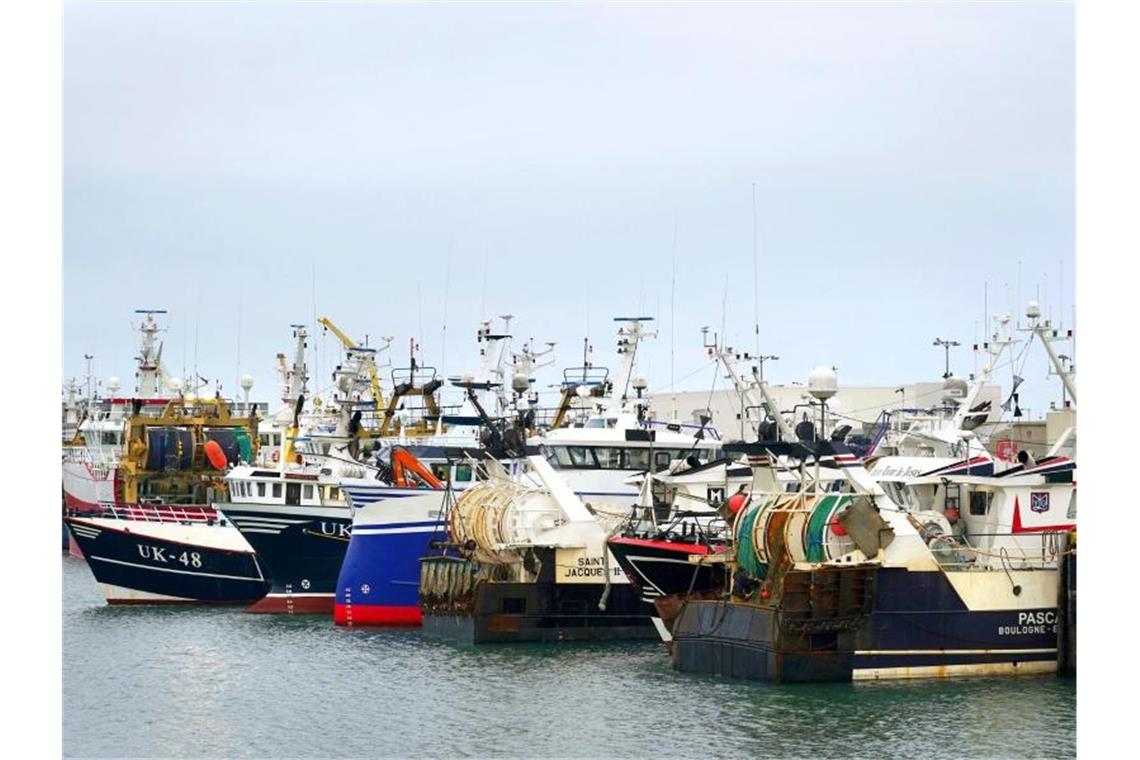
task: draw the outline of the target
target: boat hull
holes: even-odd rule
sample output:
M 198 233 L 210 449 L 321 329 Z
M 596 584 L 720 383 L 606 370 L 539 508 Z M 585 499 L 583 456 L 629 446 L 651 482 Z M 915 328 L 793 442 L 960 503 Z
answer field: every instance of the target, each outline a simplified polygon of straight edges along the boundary
M 481 584 L 475 589 L 472 609 L 462 613 L 445 610 L 426 611 L 423 617 L 424 634 L 465 644 L 656 639 L 657 633 L 636 588 L 626 584 L 614 585 L 609 588 L 604 611 L 598 606 L 606 591 L 604 584 L 575 584 L 494 582 Z
M 69 516 L 66 520 L 109 604 L 249 604 L 264 595 L 269 586 L 253 551 L 233 526 L 226 524 L 186 524 L 103 517 Z
M 443 491 L 389 487 L 371 491 L 365 501 L 353 487 L 345 486 L 355 505 L 351 536 L 337 580 L 334 613 L 334 623 L 345 626 L 420 626 L 422 619 L 418 599 L 420 559 L 428 553 L 430 543 L 446 538 L 446 526 L 441 517 Z
M 249 608 L 248 612 L 274 614 L 333 614 L 336 586 L 351 534 L 351 516 L 348 507 L 290 506 L 232 503 L 225 506 L 225 514 L 255 550 L 263 570 L 271 585 L 268 593 Z
M 673 630 L 672 657 L 677 670 L 774 682 L 870 680 L 1052 672 L 1056 670 L 1056 608 L 1041 601 L 1056 593 L 1055 571 L 1042 570 L 1031 573 L 972 573 L 970 578 L 955 578 L 943 572 L 884 568 L 873 571 L 875 577 L 849 584 L 845 593 L 842 582 L 834 587 L 839 603 L 829 606 L 797 599 L 775 606 L 729 600 L 691 599 L 681 605 Z M 857 596 L 869 593 L 874 603 L 860 611 Z M 817 583 L 818 573 L 806 573 L 805 588 Z

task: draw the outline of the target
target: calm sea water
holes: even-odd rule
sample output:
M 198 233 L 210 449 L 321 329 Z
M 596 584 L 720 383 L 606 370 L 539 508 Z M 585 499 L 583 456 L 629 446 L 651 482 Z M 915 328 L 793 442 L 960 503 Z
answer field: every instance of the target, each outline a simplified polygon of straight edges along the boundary
M 422 638 L 419 632 L 336 628 L 326 617 L 249 615 L 236 608 L 108 608 L 82 559 L 63 558 L 63 740 L 65 756 L 264 757 L 488 757 L 909 757 L 1074 757 L 1076 684 L 1053 676 L 898 683 L 775 686 L 676 674 L 659 643 L 461 647 Z

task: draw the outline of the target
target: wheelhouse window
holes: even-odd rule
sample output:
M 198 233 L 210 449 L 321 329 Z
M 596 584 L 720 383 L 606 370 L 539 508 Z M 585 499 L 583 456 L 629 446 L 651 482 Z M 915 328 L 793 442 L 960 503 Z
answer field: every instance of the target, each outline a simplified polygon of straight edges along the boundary
M 310 484 L 305 484 L 303 488 L 302 498 L 309 501 L 313 500 L 313 486 Z
M 565 468 L 573 466 L 566 446 L 549 446 L 545 448 L 544 454 L 552 466 Z
M 273 483 L 272 486 L 272 498 L 276 499 L 280 498 L 282 492 L 280 483 Z
M 575 467 L 595 467 L 596 463 L 594 459 L 592 451 L 586 447 L 577 447 L 573 446 L 568 448 L 571 461 Z
M 257 482 L 257 496 L 260 498 L 264 498 L 266 494 L 266 484 L 263 482 Z
M 455 468 L 455 478 L 457 482 L 470 482 L 472 478 L 472 467 L 468 464 L 457 464 Z
M 993 492 L 975 491 L 970 493 L 969 502 L 969 514 L 973 516 L 980 516 L 988 514 L 992 502 Z
M 638 470 L 649 470 L 649 457 L 650 453 L 648 448 L 635 447 L 625 450 L 626 454 L 626 464 L 625 469 Z
M 622 450 L 617 448 L 599 447 L 594 450 L 598 465 L 603 469 L 622 469 Z

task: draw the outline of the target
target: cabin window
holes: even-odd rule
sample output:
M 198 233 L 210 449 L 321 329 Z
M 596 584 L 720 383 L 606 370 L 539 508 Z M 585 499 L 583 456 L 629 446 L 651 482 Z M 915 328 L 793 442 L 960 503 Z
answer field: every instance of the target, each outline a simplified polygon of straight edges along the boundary
M 272 441 L 274 446 L 281 446 L 281 434 L 272 434 Z
M 448 473 L 446 465 L 441 463 L 434 463 L 430 466 L 433 474 L 438 480 L 444 481 L 448 479 Z
M 1069 505 L 1067 513 L 1067 519 L 1074 520 L 1076 519 L 1077 502 L 1077 494 L 1076 490 L 1073 490 L 1070 496 Z
M 568 452 L 566 446 L 550 446 L 545 448 L 544 454 L 552 466 L 565 468 L 573 465 Z
M 457 464 L 455 468 L 456 478 L 456 482 L 469 482 L 472 478 L 472 470 L 470 464 Z
M 988 514 L 992 502 L 993 492 L 974 491 L 970 494 L 969 505 L 969 514 L 973 516 L 982 516 Z
M 118 437 L 116 433 L 112 432 L 103 432 L 101 438 L 101 443 L 105 445 L 114 445 L 118 444 Z
M 606 469 L 622 469 L 622 453 L 621 449 L 604 447 L 597 447 L 594 451 L 599 467 Z
M 263 498 L 266 494 L 265 482 L 257 482 L 257 496 Z
M 649 450 L 646 448 L 631 448 L 625 450 L 626 458 L 626 464 L 625 469 L 638 470 L 649 470 Z
M 670 451 L 658 451 L 654 453 L 654 462 L 655 470 L 659 471 L 668 467 L 672 459 Z
M 272 486 L 272 498 L 277 499 L 281 497 L 281 483 L 273 483 Z
M 568 447 L 571 461 L 575 467 L 595 467 L 596 465 L 591 450 L 585 447 Z
M 303 493 L 302 498 L 308 501 L 313 499 L 313 486 L 308 484 L 303 486 Z
M 587 420 L 583 426 L 585 428 L 606 428 L 606 421 L 602 418 L 593 418 L 588 420 Z
M 339 501 L 341 498 L 340 489 L 337 487 L 330 487 L 328 493 L 329 499 L 332 501 Z

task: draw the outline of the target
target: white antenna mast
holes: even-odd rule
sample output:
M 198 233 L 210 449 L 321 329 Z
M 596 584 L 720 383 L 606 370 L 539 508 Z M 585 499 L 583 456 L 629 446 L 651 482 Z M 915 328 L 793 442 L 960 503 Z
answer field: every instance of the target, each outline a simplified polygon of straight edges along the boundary
M 672 260 L 671 294 L 670 335 L 671 340 L 670 349 L 671 354 L 670 369 L 670 383 L 672 411 L 672 420 L 677 420 L 675 380 L 675 298 L 676 264 L 678 222 L 675 215 L 673 235 Z
M 755 355 L 760 356 L 759 333 L 758 283 L 758 232 L 756 198 L 756 184 L 752 183 L 752 192 L 753 230 L 753 252 L 754 274 L 754 309 Z

